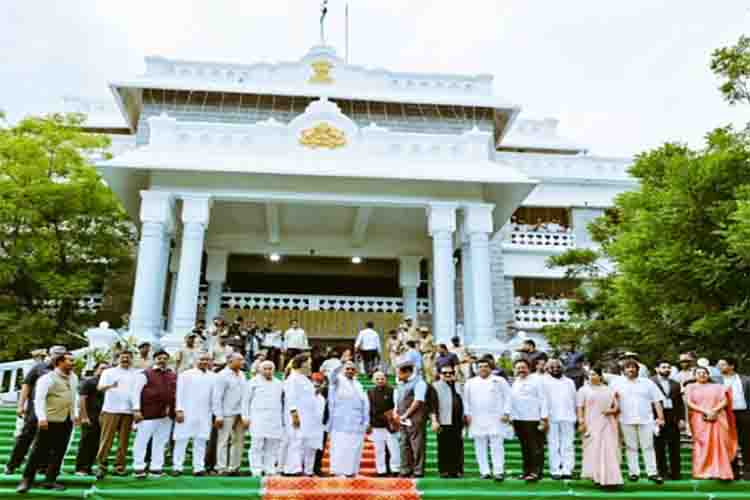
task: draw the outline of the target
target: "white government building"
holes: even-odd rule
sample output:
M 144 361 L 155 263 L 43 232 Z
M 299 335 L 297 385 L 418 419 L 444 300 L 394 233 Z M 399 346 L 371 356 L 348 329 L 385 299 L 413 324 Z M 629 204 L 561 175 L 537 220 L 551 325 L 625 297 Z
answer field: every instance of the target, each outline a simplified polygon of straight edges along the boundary
M 458 333 L 477 351 L 504 351 L 514 342 L 510 331 L 533 330 L 568 319 L 564 298 L 577 284 L 565 279 L 562 270 L 546 268 L 546 258 L 570 248 L 592 246 L 585 225 L 613 204 L 614 196 L 637 185 L 626 171 L 631 160 L 597 157 L 558 135 L 556 119 L 524 120 L 520 107 L 493 95 L 493 76 L 390 72 L 346 63 L 331 46 L 316 45 L 297 62 L 238 64 L 147 57 L 143 76 L 109 84 L 119 113 L 109 114 L 97 105 L 73 100 L 67 104 L 89 113 L 88 129 L 111 134 L 114 157 L 96 165 L 139 227 L 140 239 L 130 325 L 130 333 L 176 348 L 199 319 L 235 313 L 284 321 L 298 316 L 312 338 L 350 340 L 366 317 L 388 329 L 405 314 L 431 324 L 437 341 L 447 342 Z

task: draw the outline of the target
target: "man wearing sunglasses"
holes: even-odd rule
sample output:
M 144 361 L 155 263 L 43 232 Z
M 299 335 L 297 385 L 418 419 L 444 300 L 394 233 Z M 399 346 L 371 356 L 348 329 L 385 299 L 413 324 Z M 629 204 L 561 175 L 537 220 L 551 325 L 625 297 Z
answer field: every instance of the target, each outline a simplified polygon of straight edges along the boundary
M 433 384 L 437 398 L 437 403 L 431 416 L 433 432 L 437 432 L 438 440 L 438 465 L 440 476 L 444 478 L 458 478 L 463 476 L 463 458 L 464 454 L 462 434 L 464 414 L 462 392 L 456 385 L 455 369 L 453 365 L 448 364 L 441 367 L 440 372 L 440 380 Z

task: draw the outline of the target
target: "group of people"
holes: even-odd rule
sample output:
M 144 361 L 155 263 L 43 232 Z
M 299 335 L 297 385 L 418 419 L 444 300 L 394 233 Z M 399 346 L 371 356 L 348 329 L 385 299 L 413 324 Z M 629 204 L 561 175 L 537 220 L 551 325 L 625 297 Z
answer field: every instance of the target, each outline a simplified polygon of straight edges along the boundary
M 185 347 L 173 355 L 159 349 L 144 366 L 147 352 L 118 351 L 115 366 L 98 362 L 91 377 L 80 382 L 73 370 L 73 356 L 59 345 L 50 349 L 46 360 L 34 366 L 25 379 L 18 406 L 25 423 L 4 472 L 13 474 L 34 442 L 17 491 L 23 494 L 32 487 L 37 470 L 46 470 L 45 488 L 64 489 L 57 479 L 74 425 L 82 425 L 75 472 L 104 478 L 108 474 L 110 451 L 118 438 L 114 475 L 125 475 L 129 436 L 134 428 L 132 471 L 136 478 L 163 476 L 167 451 L 171 449 L 171 475 L 183 475 L 187 447 L 192 442 L 192 475 L 239 475 L 245 439 L 250 435 L 249 463 L 252 475 L 320 475 L 325 443 L 330 445 L 330 475 L 352 477 L 358 475 L 364 440 L 373 441 L 379 476 L 423 477 L 425 473 L 426 432 L 429 428 L 437 434 L 439 474 L 447 479 L 464 476 L 464 439 L 473 439 L 481 478 L 505 480 L 504 441 L 515 436 L 521 444 L 523 468 L 520 478 L 532 483 L 543 477 L 546 446 L 550 477 L 569 480 L 574 474 L 576 429 L 584 442 L 581 475 L 604 488 L 621 488 L 620 447 L 624 442 L 629 480 L 640 480 L 639 449 L 650 481 L 680 480 L 680 432 L 689 431 L 693 441 L 693 477 L 750 480 L 750 460 L 744 459 L 744 471 L 739 470 L 738 450 L 750 457 L 750 378 L 736 374 L 737 360 L 727 356 L 717 363 L 718 377 L 688 352 L 680 356 L 679 370 L 666 361 L 657 363 L 653 378 L 634 353 L 627 353 L 612 366 L 585 366 L 581 355 L 550 359 L 528 339 L 512 361 L 512 375 L 498 367 L 492 355 L 470 356 L 457 338 L 432 350 L 417 349 L 416 341 L 432 343 L 431 334 L 409 321 L 386 341 L 397 383 L 391 387 L 380 359 L 380 337 L 371 324 L 357 338 L 354 351 L 332 352 L 315 370 L 305 343 L 288 330 L 280 349 L 290 362 L 278 367 L 271 352 L 259 350 L 251 363 L 240 349 L 220 357 L 196 334 L 187 335 Z M 361 355 L 375 385 L 366 392 L 358 379 L 354 353 Z
M 515 216 L 511 216 L 511 230 L 521 232 L 535 232 L 558 233 L 566 233 L 570 232 L 570 228 L 565 224 L 564 224 L 557 218 L 553 218 L 549 221 L 545 221 L 541 218 L 537 218 L 536 222 L 527 222 L 522 218 Z

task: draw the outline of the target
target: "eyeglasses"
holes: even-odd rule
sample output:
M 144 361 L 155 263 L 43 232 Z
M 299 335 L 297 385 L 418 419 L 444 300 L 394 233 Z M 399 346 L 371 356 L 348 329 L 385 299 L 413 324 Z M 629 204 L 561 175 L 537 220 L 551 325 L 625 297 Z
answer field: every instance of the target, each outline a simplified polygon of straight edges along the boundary
M 454 372 L 453 371 L 444 371 L 440 373 L 443 375 L 452 375 L 450 376 L 454 375 Z

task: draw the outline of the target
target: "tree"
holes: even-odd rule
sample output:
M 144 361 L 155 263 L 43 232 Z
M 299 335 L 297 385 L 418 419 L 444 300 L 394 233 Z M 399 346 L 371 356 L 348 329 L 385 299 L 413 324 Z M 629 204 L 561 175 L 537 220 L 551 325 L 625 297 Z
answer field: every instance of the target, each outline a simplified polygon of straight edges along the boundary
M 712 55 L 711 70 L 723 79 L 719 89 L 727 101 L 733 104 L 740 102 L 750 103 L 750 37 L 742 36 L 734 46 L 717 49 Z
M 84 327 L 91 325 L 92 317 L 77 308 L 77 298 L 101 289 L 107 277 L 130 262 L 134 240 L 134 230 L 119 202 L 87 159 L 105 153 L 110 141 L 104 136 L 82 132 L 84 117 L 78 114 L 56 115 L 26 118 L 14 126 L 0 129 L 0 324 L 0 358 L 26 357 L 29 349 L 57 342 L 73 347 Z
M 550 265 L 562 265 L 574 271 L 602 256 L 615 262 L 616 272 L 590 280 L 596 292 L 573 306 L 578 327 L 588 338 L 601 341 L 598 350 L 620 346 L 638 349 L 651 361 L 661 356 L 675 357 L 679 351 L 694 349 L 713 359 L 731 349 L 739 356 L 750 356 L 750 243 L 750 150 L 750 133 L 724 128 L 709 133 L 705 148 L 696 150 L 677 144 L 668 144 L 638 156 L 630 172 L 640 183 L 639 189 L 618 195 L 613 213 L 597 220 L 590 228 L 594 239 L 601 244 L 600 254 L 578 255 L 570 252 L 551 260 Z

